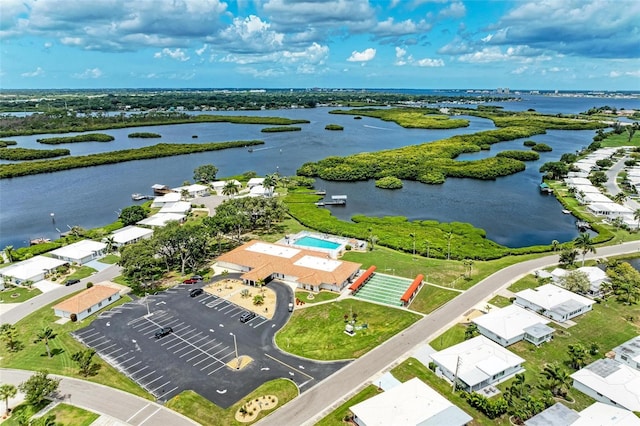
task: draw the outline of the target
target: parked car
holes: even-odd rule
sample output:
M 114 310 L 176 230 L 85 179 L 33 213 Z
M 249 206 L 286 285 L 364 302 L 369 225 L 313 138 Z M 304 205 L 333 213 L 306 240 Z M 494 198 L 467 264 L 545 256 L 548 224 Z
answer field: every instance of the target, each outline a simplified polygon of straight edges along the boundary
M 199 281 L 192 278 L 188 278 L 190 279 L 185 279 L 183 282 L 183 284 L 194 284 L 198 282 Z
M 195 297 L 200 295 L 203 294 L 203 289 L 201 288 L 195 288 L 190 291 L 190 297 Z
M 173 332 L 173 329 L 170 327 L 164 327 L 155 332 L 155 338 L 158 339 L 164 337 Z
M 256 317 L 256 314 L 253 312 L 246 312 L 240 316 L 240 322 L 245 323 Z
M 293 303 L 289 303 L 288 306 L 288 311 L 291 312 L 294 310 L 294 306 Z
M 65 286 L 68 286 L 76 284 L 80 282 L 80 280 L 78 279 L 70 279 L 65 282 Z
M 203 277 L 199 275 L 195 275 L 191 277 L 192 280 L 201 281 L 203 280 Z

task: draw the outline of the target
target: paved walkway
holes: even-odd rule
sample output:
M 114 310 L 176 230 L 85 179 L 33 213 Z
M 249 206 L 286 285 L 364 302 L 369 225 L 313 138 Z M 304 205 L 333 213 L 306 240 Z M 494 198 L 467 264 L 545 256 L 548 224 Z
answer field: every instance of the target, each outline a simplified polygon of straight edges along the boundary
M 190 426 L 199 424 L 184 416 L 149 400 L 118 390 L 109 387 L 86 381 L 62 376 L 49 375 L 61 379 L 58 392 L 60 401 L 107 416 L 103 421 L 107 424 L 125 424 L 135 426 L 164 426 L 168 425 L 175 426 Z M 0 369 L 0 382 L 18 385 L 28 379 L 34 373 L 30 371 L 7 369 Z M 108 422 L 110 418 L 114 419 L 118 422 Z
M 558 264 L 558 255 L 551 255 L 510 266 L 494 273 L 434 312 L 415 323 L 410 327 L 364 355 L 263 419 L 256 424 L 279 426 L 285 424 L 312 425 L 356 393 L 373 378 L 407 358 L 418 348 L 443 332 L 456 322 L 466 312 L 494 296 L 502 289 L 507 287 L 524 276 L 538 269 Z M 640 251 L 640 242 L 631 242 L 613 246 L 598 248 L 596 253 L 586 257 L 592 259 Z

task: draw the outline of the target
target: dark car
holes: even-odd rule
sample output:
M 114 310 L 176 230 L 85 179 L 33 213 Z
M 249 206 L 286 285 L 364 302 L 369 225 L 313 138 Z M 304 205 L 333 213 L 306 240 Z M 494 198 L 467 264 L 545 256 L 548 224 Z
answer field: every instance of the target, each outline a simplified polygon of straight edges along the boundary
M 195 275 L 191 277 L 192 280 L 201 281 L 203 280 L 203 277 L 199 275 Z
M 256 314 L 253 312 L 244 312 L 240 317 L 240 322 L 245 323 L 251 320 L 256 317 Z
M 190 297 L 195 297 L 200 295 L 203 294 L 203 289 L 199 288 L 195 288 L 190 291 Z
M 65 282 L 65 286 L 68 286 L 79 283 L 81 281 L 78 279 L 70 279 Z
M 190 279 L 185 279 L 183 282 L 183 284 L 194 284 L 198 282 L 199 281 L 192 278 L 188 278 Z
M 173 329 L 170 327 L 164 327 L 155 332 L 155 338 L 158 339 L 168 335 L 169 334 L 173 332 Z

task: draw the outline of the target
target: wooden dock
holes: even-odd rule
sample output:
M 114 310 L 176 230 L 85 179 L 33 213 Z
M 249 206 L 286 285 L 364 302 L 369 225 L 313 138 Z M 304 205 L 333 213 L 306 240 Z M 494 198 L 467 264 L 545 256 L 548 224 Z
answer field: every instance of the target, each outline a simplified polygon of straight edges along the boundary
M 315 203 L 315 205 L 320 206 L 324 206 L 333 205 L 342 206 L 346 205 L 347 199 L 347 195 L 333 195 L 330 200 L 320 201 Z
M 590 229 L 591 229 L 591 225 L 587 222 L 583 221 L 576 221 L 576 226 L 580 231 L 584 231 Z

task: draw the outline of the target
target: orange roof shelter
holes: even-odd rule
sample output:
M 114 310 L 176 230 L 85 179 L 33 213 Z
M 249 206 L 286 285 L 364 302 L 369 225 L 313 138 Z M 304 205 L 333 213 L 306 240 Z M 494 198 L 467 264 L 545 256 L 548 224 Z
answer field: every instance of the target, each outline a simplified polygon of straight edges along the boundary
M 239 270 L 243 272 L 242 279 L 248 284 L 253 285 L 257 282 L 263 280 L 267 282 L 273 279 L 281 279 L 297 283 L 298 287 L 314 291 L 326 290 L 339 291 L 352 281 L 359 271 L 362 264 L 332 259 L 315 251 L 302 249 L 298 247 L 276 244 L 254 240 L 218 257 L 217 262 L 219 267 Z
M 93 313 L 111 304 L 120 298 L 119 289 L 103 285 L 95 285 L 67 299 L 53 307 L 56 316 L 67 318 L 71 318 L 72 313 L 76 315 L 78 321 L 87 317 Z

